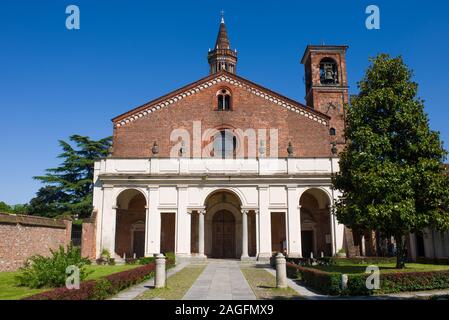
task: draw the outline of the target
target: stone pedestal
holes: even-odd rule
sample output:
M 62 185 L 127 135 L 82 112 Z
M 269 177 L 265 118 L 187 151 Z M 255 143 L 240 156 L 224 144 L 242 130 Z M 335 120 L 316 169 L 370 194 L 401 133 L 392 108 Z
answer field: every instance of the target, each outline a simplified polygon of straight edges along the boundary
M 286 260 L 283 254 L 282 253 L 278 253 L 276 257 L 276 287 L 279 288 L 286 288 L 287 286 L 287 279 L 286 264 Z
M 158 254 L 154 257 L 156 257 L 155 262 L 156 266 L 155 275 L 155 288 L 161 288 L 165 287 L 166 283 L 166 257 L 162 254 Z

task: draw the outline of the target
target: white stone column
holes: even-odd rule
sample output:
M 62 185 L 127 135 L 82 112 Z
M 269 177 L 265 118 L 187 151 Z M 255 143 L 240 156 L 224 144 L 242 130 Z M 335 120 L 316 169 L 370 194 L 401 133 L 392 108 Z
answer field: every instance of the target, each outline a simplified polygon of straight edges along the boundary
M 204 222 L 206 210 L 199 210 L 198 213 L 198 249 L 200 258 L 205 256 L 204 251 L 205 253 L 204 247 L 205 249 L 205 224 Z
M 335 231 L 336 228 L 334 216 L 332 206 L 330 205 L 328 209 L 329 209 L 330 228 L 331 230 L 331 254 L 332 256 L 336 255 L 337 251 L 337 247 Z
M 241 259 L 244 259 L 249 257 L 248 252 L 248 210 L 242 210 L 242 252 Z
M 191 254 L 191 216 L 188 211 L 188 185 L 178 185 L 178 207 L 176 219 L 176 247 L 175 251 L 177 256 L 185 257 L 189 257 Z
M 105 185 L 103 190 L 104 190 L 102 210 L 101 225 L 101 230 L 100 228 L 101 236 L 101 247 L 99 251 L 100 253 L 104 249 L 108 250 L 112 257 L 116 256 L 115 255 L 115 240 L 116 218 L 116 209 L 117 209 L 114 197 L 114 190 L 112 185 Z
M 287 243 L 289 257 L 302 257 L 301 238 L 301 228 L 300 215 L 299 196 L 299 192 L 297 186 L 291 185 L 293 186 L 287 186 L 287 193 L 288 209 L 286 223 L 287 221 L 287 235 L 288 245 Z
M 159 201 L 159 185 L 152 185 L 148 187 L 148 196 L 149 200 L 147 214 L 147 256 L 152 256 L 156 254 L 160 253 L 161 221 L 160 213 L 158 209 Z
M 271 217 L 269 209 L 269 194 L 268 185 L 262 185 L 258 187 L 259 193 L 259 249 L 258 260 L 262 260 L 270 258 L 272 254 L 271 239 Z
M 111 223 L 112 221 L 111 230 L 111 234 L 109 248 L 110 255 L 115 258 L 116 253 L 115 252 L 116 232 L 116 228 L 117 210 L 117 206 L 115 205 L 113 205 L 111 211 Z

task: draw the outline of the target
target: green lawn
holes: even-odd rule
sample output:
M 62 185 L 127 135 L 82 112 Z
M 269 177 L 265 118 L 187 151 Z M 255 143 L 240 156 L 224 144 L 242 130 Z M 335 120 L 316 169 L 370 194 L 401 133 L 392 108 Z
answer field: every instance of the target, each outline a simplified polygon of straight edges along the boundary
M 378 264 L 373 264 L 380 268 L 381 273 L 402 272 L 417 272 L 430 271 L 449 270 L 449 265 L 437 265 L 427 264 L 407 263 L 405 269 L 395 269 L 395 263 L 380 263 Z M 368 264 L 359 264 L 343 263 L 339 265 L 327 266 L 314 266 L 314 268 L 329 272 L 337 272 L 341 273 L 350 274 L 364 273 Z
M 241 267 L 241 270 L 248 283 L 256 296 L 257 300 L 276 299 L 274 300 L 295 299 L 299 299 L 301 298 L 298 293 L 289 287 L 285 288 L 276 288 L 276 278 L 271 274 L 267 271 L 263 269 L 252 267 Z
M 20 287 L 15 284 L 15 276 L 19 274 L 19 272 L 0 272 L 0 300 L 17 300 L 38 293 L 48 290 L 49 289 L 31 289 L 27 287 Z M 138 267 L 138 265 L 123 265 L 107 266 L 91 265 L 86 267 L 88 271 L 93 271 L 88 277 L 89 280 L 93 279 L 97 279 L 104 276 L 111 274 Z
M 194 266 L 188 266 L 179 271 L 175 274 L 171 276 L 167 279 L 166 288 L 157 288 L 159 289 L 152 288 L 147 290 L 143 294 L 136 298 L 138 300 L 150 300 L 154 299 L 171 300 L 181 300 L 199 276 L 203 271 L 205 267 L 204 265 L 198 265 Z

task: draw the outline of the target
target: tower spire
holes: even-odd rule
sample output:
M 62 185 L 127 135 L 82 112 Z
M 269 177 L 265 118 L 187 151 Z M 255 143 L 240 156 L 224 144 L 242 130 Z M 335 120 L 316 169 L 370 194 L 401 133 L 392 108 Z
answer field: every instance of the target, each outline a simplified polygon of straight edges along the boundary
M 237 56 L 237 52 L 235 50 L 231 50 L 230 42 L 228 36 L 226 27 L 224 19 L 224 12 L 222 9 L 221 14 L 221 20 L 217 37 L 214 49 L 209 52 L 208 56 L 208 60 L 210 67 L 210 74 L 213 74 L 223 70 L 227 71 L 231 73 L 236 73 Z

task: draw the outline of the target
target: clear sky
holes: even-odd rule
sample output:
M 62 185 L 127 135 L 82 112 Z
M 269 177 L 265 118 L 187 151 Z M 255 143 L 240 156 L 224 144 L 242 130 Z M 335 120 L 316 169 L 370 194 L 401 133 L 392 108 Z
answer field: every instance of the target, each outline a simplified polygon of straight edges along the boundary
M 307 44 L 345 44 L 350 46 L 347 57 L 351 93 L 357 93 L 356 86 L 368 64 L 368 57 L 384 52 L 394 55 L 403 55 L 407 64 L 415 71 L 415 79 L 420 85 L 420 95 L 425 101 L 432 129 L 440 131 L 447 149 L 449 138 L 449 107 L 447 100 L 449 89 L 449 1 L 324 1 L 263 0 L 127 1 L 87 1 L 81 0 L 61 1 L 41 1 L 1 0 L 0 5 L 0 106 L 1 113 L 0 162 L 0 200 L 12 204 L 28 202 L 41 185 L 31 177 L 43 174 L 45 169 L 60 163 L 56 157 L 60 151 L 57 141 L 73 134 L 87 135 L 97 139 L 113 134 L 110 118 L 205 76 L 208 74 L 207 49 L 214 46 L 221 12 L 223 8 L 232 47 L 237 48 L 239 53 L 238 74 L 253 81 L 294 99 L 304 102 L 303 68 L 299 61 Z M 79 5 L 81 13 L 81 29 L 69 31 L 65 27 L 65 8 L 71 4 Z M 381 30 L 367 30 L 365 26 L 365 8 L 371 4 L 379 5 L 381 13 Z

